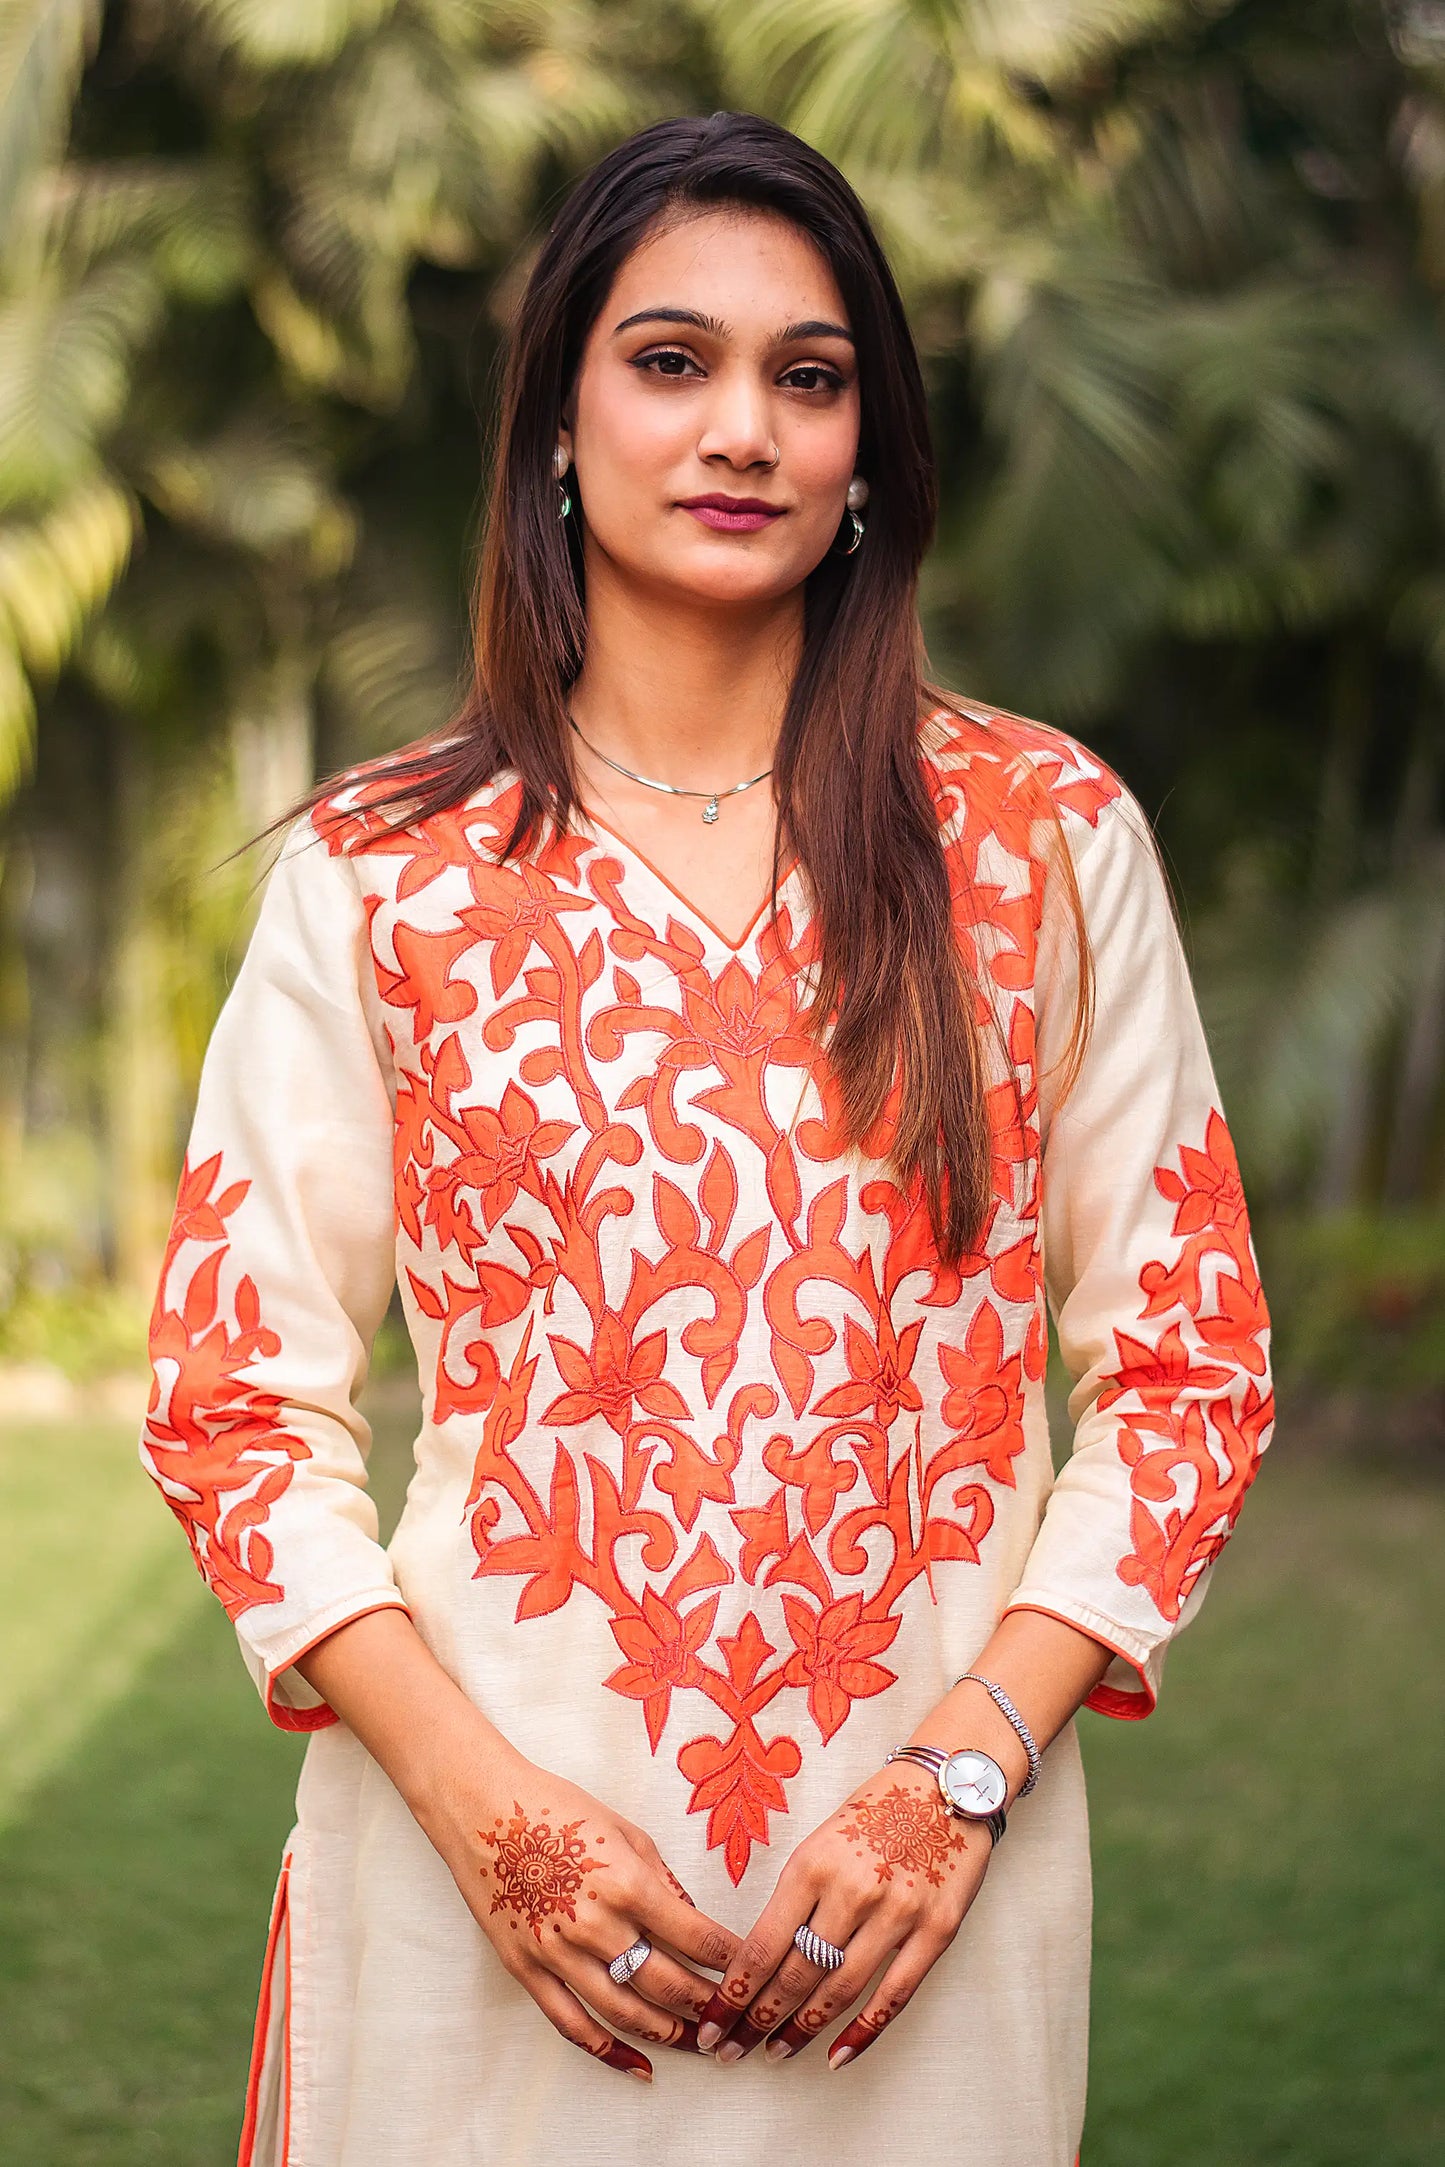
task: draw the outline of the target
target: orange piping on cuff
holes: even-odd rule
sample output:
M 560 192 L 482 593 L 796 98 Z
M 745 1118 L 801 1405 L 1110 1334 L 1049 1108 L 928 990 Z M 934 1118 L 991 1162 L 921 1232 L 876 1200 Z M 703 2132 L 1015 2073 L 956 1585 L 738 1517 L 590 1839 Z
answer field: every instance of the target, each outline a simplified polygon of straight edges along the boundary
M 1026 1602 L 1006 1606 L 1006 1612 L 1028 1610 L 1054 1619 L 1098 1642 L 1139 1676 L 1142 1691 L 1136 1695 L 1101 1683 L 1086 1698 L 1082 1705 L 1087 1709 L 1118 1720 L 1142 1721 L 1152 1713 L 1157 1703 L 1157 1696 L 1144 1675 L 1136 1658 L 1122 1650 L 1090 1626 L 1038 1603 Z
M 289 1733 L 310 1733 L 335 1725 L 338 1720 L 334 1712 L 324 1701 L 315 1706 L 295 1710 L 276 1700 L 276 1681 L 333 1634 L 363 1617 L 386 1609 L 400 1609 L 410 1617 L 409 1607 L 400 1599 L 378 1601 L 329 1626 L 276 1669 L 267 1673 L 265 1700 L 266 1713 L 277 1728 Z

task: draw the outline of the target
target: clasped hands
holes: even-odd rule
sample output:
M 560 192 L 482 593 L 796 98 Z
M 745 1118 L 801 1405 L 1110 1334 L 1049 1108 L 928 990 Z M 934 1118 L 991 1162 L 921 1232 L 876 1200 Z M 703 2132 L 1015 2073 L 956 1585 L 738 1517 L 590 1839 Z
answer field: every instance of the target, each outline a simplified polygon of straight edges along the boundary
M 889 1765 L 868 1779 L 790 1854 L 754 1927 L 742 1938 L 697 1908 L 647 1833 L 581 1789 L 519 1758 L 490 1790 L 491 1811 L 480 1827 L 428 1830 L 503 1963 L 563 2036 L 609 2066 L 651 2082 L 652 2062 L 615 2034 L 622 2031 L 655 2045 L 712 2053 L 724 2065 L 762 2045 L 768 2058 L 781 2060 L 799 2052 L 863 1996 L 881 1965 L 883 1973 L 828 2051 L 833 2069 L 857 2057 L 901 2011 L 958 1931 L 983 1879 L 993 1841 L 984 1825 L 950 1816 L 929 1772 L 907 1761 Z M 802 1924 L 846 1952 L 831 1972 L 808 1960 L 793 1943 Z M 608 1964 L 642 1937 L 652 1947 L 627 1984 L 617 1985 Z M 691 1967 L 724 1974 L 716 1986 Z

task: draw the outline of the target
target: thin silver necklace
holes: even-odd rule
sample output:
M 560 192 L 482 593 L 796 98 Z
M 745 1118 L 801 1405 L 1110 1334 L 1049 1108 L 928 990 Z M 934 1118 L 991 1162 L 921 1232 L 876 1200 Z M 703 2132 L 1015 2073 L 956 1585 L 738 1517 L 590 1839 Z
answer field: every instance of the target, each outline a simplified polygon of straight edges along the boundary
M 705 824 L 714 824 L 719 817 L 719 799 L 748 790 L 773 773 L 772 767 L 754 777 L 717 792 L 688 789 L 651 779 L 634 772 L 593 746 L 585 737 L 573 717 L 569 714 L 569 721 L 579 739 L 593 756 L 623 776 L 645 787 L 670 794 L 707 800 L 700 817 Z

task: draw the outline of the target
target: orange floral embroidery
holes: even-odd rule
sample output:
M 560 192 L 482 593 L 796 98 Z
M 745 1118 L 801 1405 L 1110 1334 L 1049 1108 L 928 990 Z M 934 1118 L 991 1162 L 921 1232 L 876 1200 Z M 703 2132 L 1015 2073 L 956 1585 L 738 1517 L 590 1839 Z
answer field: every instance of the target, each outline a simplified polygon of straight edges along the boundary
M 1131 1478 L 1130 1550 L 1117 1567 L 1121 1581 L 1144 1588 L 1163 1617 L 1176 1622 L 1190 1593 L 1232 1531 L 1274 1419 L 1274 1394 L 1255 1381 L 1266 1375 L 1267 1313 L 1251 1247 L 1234 1146 L 1218 1109 L 1208 1116 L 1204 1149 L 1180 1146 L 1180 1174 L 1163 1165 L 1155 1170 L 1155 1186 L 1176 1208 L 1172 1232 L 1184 1238 L 1176 1261 L 1147 1263 L 1139 1277 L 1147 1317 L 1182 1307 L 1189 1319 L 1188 1339 L 1177 1319 L 1151 1344 L 1116 1329 L 1119 1368 L 1098 1396 L 1101 1410 L 1129 1397 L 1139 1406 L 1121 1426 L 1119 1447 Z M 1206 1307 L 1203 1265 L 1210 1256 L 1220 1260 L 1212 1309 Z M 1191 1348 L 1203 1348 L 1220 1358 L 1211 1362 Z
M 155 1379 L 143 1435 L 143 1450 L 164 1495 L 185 1531 L 198 1566 L 231 1617 L 283 1599 L 284 1587 L 272 1578 L 273 1549 L 262 1529 L 272 1506 L 290 1485 L 296 1462 L 310 1457 L 309 1447 L 280 1423 L 281 1399 L 245 1381 L 241 1373 L 254 1361 L 281 1353 L 280 1337 L 261 1321 L 258 1291 L 250 1276 L 239 1277 L 232 1296 L 234 1319 L 222 1313 L 219 1282 L 229 1249 L 227 1224 L 249 1191 L 245 1179 L 220 1188 L 222 1165 L 219 1152 L 195 1167 L 185 1164 L 150 1326 L 149 1349 Z M 182 1289 L 172 1289 L 180 1257 L 194 1245 L 207 1252 L 193 1263 Z

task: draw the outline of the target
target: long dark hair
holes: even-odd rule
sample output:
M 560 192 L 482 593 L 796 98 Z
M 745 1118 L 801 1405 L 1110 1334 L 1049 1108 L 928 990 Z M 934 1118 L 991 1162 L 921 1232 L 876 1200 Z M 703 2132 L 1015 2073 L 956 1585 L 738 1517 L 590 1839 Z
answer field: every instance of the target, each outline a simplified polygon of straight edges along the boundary
M 566 701 L 583 659 L 586 621 L 575 521 L 559 521 L 552 457 L 587 337 L 622 263 L 660 219 L 708 207 L 745 207 L 784 217 L 807 234 L 830 264 L 856 339 L 861 414 L 857 468 L 870 484 L 865 540 L 852 557 L 829 552 L 806 581 L 804 640 L 775 755 L 776 875 L 786 837 L 809 880 L 819 961 L 810 1019 L 830 1064 L 845 1134 L 860 1141 L 888 1109 L 889 1156 L 903 1185 L 921 1184 L 941 1256 L 955 1264 L 985 1228 L 992 1199 L 991 1133 L 975 989 L 956 935 L 937 814 L 919 758 L 920 720 L 946 697 L 927 685 L 916 600 L 918 572 L 935 527 L 937 491 L 922 373 L 897 286 L 861 202 L 836 167 L 792 133 L 759 116 L 718 113 L 654 124 L 611 151 L 576 185 L 553 222 L 527 282 L 511 334 L 474 612 L 474 674 L 469 696 L 446 734 L 392 758 L 367 793 L 369 805 L 409 822 L 456 805 L 507 767 L 520 775 L 520 807 L 504 855 L 527 851 L 549 822 L 564 832 L 578 800 Z

